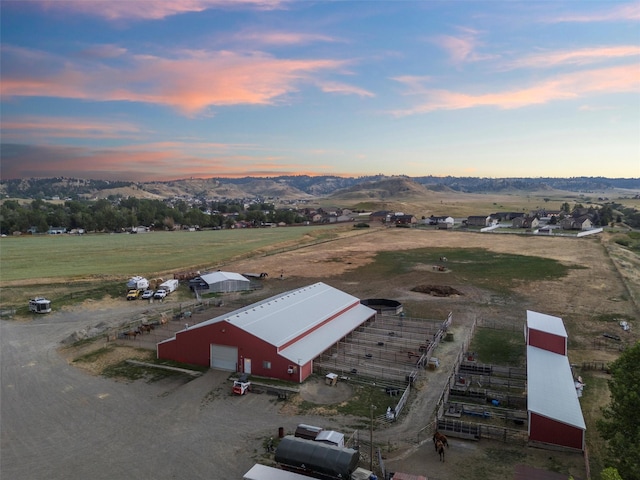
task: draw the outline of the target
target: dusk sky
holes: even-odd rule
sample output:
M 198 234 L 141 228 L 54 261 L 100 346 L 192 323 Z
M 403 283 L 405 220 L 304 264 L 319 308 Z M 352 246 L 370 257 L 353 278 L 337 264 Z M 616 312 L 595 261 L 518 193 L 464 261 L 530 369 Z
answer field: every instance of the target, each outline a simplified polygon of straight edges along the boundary
M 111 180 L 147 181 L 192 178 L 297 175 L 374 175 L 512 177 L 640 177 L 640 2 L 604 1 L 289 1 L 267 0 L 59 1 L 1 0 L 1 179 L 62 176 Z

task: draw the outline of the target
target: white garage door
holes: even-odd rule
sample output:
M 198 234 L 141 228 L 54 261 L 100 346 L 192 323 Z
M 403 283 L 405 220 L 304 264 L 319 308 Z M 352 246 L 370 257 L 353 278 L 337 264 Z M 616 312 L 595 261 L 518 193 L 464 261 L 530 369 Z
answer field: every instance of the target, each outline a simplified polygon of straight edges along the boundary
M 210 364 L 211 368 L 230 371 L 237 371 L 237 357 L 238 359 L 237 347 L 233 347 L 221 345 L 211 344 L 210 347 L 211 351 L 210 356 Z

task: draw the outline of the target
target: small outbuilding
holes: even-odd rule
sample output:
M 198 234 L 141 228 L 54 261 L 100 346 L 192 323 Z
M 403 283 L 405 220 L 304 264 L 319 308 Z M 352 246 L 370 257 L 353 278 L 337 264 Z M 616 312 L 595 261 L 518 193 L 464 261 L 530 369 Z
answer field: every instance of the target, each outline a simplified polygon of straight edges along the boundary
M 529 440 L 533 442 L 584 451 L 585 445 L 586 426 L 583 416 L 569 360 L 566 354 L 567 337 L 563 322 L 560 318 L 529 311 L 527 311 L 526 337 L 527 341 L 527 400 Z
M 189 286 L 191 290 L 196 290 L 214 293 L 227 293 L 250 290 L 251 288 L 251 283 L 249 279 L 238 273 L 218 271 L 217 272 L 209 273 L 198 276 L 189 281 Z

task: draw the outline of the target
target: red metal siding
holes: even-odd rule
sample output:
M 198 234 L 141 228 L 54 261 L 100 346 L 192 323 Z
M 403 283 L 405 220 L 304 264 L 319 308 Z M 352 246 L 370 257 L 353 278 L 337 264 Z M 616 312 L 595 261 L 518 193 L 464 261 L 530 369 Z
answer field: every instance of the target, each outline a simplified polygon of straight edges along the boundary
M 566 338 L 564 337 L 529 328 L 528 333 L 528 345 L 543 349 L 566 356 L 567 353 L 566 348 Z
M 534 413 L 530 411 L 529 436 L 530 440 L 537 441 L 582 450 L 584 445 L 584 430 L 557 421 Z
M 311 363 L 300 367 L 284 358 L 278 355 L 276 347 L 238 328 L 232 324 L 223 321 L 207 326 L 189 329 L 176 334 L 175 340 L 158 345 L 158 359 L 169 359 L 184 363 L 206 366 L 210 366 L 210 344 L 238 347 L 238 356 L 237 363 L 239 372 L 243 370 L 245 359 L 251 359 L 251 374 L 254 375 L 275 378 L 290 381 L 304 381 L 311 373 Z M 271 368 L 265 368 L 264 362 L 270 362 Z M 288 374 L 290 366 L 294 369 L 294 373 Z

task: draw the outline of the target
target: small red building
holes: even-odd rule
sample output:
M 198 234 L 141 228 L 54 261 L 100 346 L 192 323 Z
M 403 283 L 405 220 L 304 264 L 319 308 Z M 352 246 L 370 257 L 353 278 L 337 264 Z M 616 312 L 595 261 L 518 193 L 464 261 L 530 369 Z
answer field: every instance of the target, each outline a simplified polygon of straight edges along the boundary
M 530 441 L 570 448 L 583 451 L 585 447 L 585 438 L 586 428 L 570 364 L 567 355 L 567 336 L 562 319 L 527 310 L 527 324 L 525 330 L 525 335 L 527 342 L 527 400 L 529 437 Z
M 187 328 L 157 345 L 157 358 L 268 377 L 291 381 L 302 382 L 313 372 L 313 360 L 327 349 L 361 325 L 375 317 L 376 311 L 360 303 L 360 299 L 320 282 L 276 296 Z

